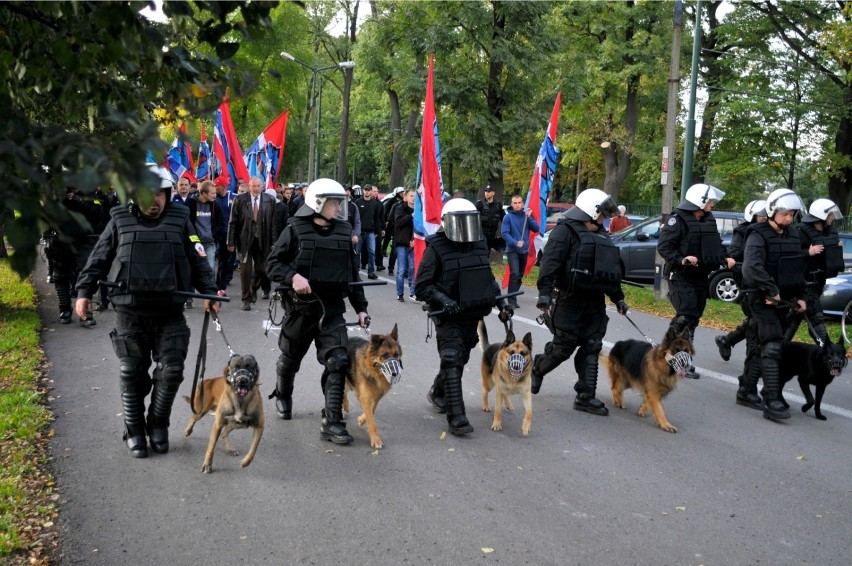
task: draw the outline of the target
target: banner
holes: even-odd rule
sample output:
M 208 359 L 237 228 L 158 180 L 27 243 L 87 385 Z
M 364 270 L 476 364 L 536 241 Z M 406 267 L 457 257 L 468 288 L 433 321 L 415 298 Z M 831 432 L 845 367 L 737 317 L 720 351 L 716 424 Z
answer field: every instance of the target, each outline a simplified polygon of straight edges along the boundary
M 232 193 L 237 191 L 239 180 L 249 181 L 250 176 L 245 164 L 230 114 L 230 106 L 227 93 L 216 114 L 214 152 L 221 168 L 221 177 L 229 179 L 229 189 Z
M 212 180 L 213 176 L 211 174 L 210 165 L 210 149 L 206 137 L 206 126 L 202 121 L 201 126 L 201 136 L 197 162 L 196 169 L 196 179 L 200 182 L 206 180 Z
M 264 180 L 264 187 L 274 189 L 278 179 L 283 158 L 286 139 L 286 130 L 289 114 L 288 110 L 284 110 L 258 137 L 245 154 L 244 161 L 250 176 L 257 176 Z
M 182 123 L 180 127 L 180 136 L 176 136 L 167 155 L 166 164 L 172 175 L 176 181 L 184 177 L 188 178 L 191 182 L 197 182 L 195 175 L 193 173 L 193 165 L 191 148 L 187 140 L 186 129 L 186 124 Z
M 414 260 L 416 273 L 425 250 L 425 238 L 436 232 L 441 223 L 441 212 L 443 204 L 443 189 L 440 160 L 440 149 L 438 137 L 438 127 L 434 107 L 433 84 L 433 75 L 434 55 L 431 55 L 428 70 L 420 149 L 416 183 L 417 187 L 413 215 L 414 243 Z

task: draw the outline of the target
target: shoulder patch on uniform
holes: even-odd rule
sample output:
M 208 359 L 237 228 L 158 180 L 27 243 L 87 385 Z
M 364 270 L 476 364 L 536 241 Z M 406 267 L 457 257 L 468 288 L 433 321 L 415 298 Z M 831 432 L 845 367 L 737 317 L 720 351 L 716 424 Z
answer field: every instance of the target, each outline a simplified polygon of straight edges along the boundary
M 670 226 L 674 226 L 677 222 L 677 218 L 676 216 L 672 216 L 668 219 L 667 224 Z
M 190 241 L 197 244 L 200 243 L 200 238 L 196 235 L 194 234 L 189 236 Z
M 206 257 L 206 253 L 203 245 L 199 242 L 194 245 L 196 251 L 200 257 Z

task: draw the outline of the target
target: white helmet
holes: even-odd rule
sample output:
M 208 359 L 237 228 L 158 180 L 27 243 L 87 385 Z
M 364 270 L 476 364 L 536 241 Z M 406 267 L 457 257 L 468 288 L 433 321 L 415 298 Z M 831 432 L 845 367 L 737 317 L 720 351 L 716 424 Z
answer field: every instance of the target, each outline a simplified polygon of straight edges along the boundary
M 766 211 L 766 200 L 754 200 L 747 204 L 744 210 L 744 218 L 747 223 L 755 222 L 757 216 L 767 216 Z
M 401 186 L 394 188 L 392 195 L 395 196 L 396 196 L 404 192 L 405 190 L 406 189 L 402 186 Z
M 152 162 L 148 162 L 146 165 L 151 173 L 157 176 L 159 183 L 159 190 L 169 189 L 169 190 L 173 189 L 174 185 L 171 173 L 167 169 Z
M 363 196 L 363 191 L 361 186 L 356 184 L 351 186 L 352 192 L 354 197 L 358 198 L 362 196 Z
M 714 204 L 724 197 L 725 193 L 719 189 L 711 185 L 703 183 L 692 185 L 686 192 L 685 199 L 676 207 L 682 210 L 689 211 L 704 210 L 705 206 L 710 202 Z
M 609 218 L 617 214 L 618 209 L 610 196 L 600 189 L 591 188 L 583 191 L 577 196 L 575 205 L 564 214 L 564 217 L 582 221 L 596 221 L 599 215 L 603 214 L 605 218 Z
M 833 215 L 835 222 L 843 218 L 843 216 L 838 206 L 832 201 L 828 199 L 818 199 L 813 202 L 808 210 L 808 213 L 803 215 L 802 222 L 812 223 L 813 222 L 826 221 L 829 215 Z
M 442 227 L 447 237 L 454 242 L 475 242 L 482 239 L 481 226 L 478 209 L 469 201 L 462 198 L 454 198 L 446 201 L 442 208 L 441 219 Z
M 348 217 L 347 195 L 342 185 L 333 179 L 321 178 L 310 183 L 304 193 L 304 203 L 295 216 L 311 216 L 314 214 L 318 214 L 329 220 L 335 219 L 345 221 Z M 322 213 L 325 205 L 328 200 L 339 201 L 340 205 L 338 212 L 333 218 L 325 217 Z
M 777 212 L 796 211 L 800 211 L 806 209 L 799 196 L 793 191 L 789 189 L 783 188 L 773 191 L 767 198 L 767 203 L 766 210 L 768 218 L 772 219 Z

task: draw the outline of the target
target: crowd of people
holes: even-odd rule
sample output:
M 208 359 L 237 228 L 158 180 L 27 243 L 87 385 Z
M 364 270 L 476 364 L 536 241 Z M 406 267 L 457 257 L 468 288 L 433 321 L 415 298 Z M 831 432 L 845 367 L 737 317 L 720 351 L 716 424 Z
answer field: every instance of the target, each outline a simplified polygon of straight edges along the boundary
M 124 413 L 126 447 L 134 458 L 167 451 L 170 410 L 182 380 L 190 338 L 183 311 L 192 307 L 191 294 L 204 294 L 204 308 L 216 312 L 236 270 L 240 273 L 241 309 L 250 311 L 259 294 L 267 299 L 275 285 L 286 313 L 280 336 L 275 388 L 270 395 L 280 419 L 292 419 L 294 382 L 312 342 L 323 370 L 320 381 L 325 398 L 320 438 L 339 444 L 352 442 L 341 412 L 348 361 L 345 319 L 347 298 L 363 327 L 369 326 L 368 304 L 360 282 L 360 269 L 372 280 L 385 269 L 396 278 L 397 299 L 404 303 L 406 279 L 410 299 L 427 305 L 436 330 L 439 370 L 426 396 L 434 411 L 445 414 L 451 434 L 465 435 L 474 430 L 466 417 L 460 380 L 477 340 L 476 325 L 495 308 L 504 323 L 513 316 L 532 235 L 542 230 L 519 194 L 513 196 L 507 213 L 487 185 L 476 204 L 462 197 L 445 198 L 439 231 L 426 239 L 426 249 L 415 278 L 413 252 L 414 189 L 397 188 L 380 202 L 377 186 L 344 186 L 330 179 L 319 179 L 306 186 L 281 184 L 265 191 L 260 177 L 240 182 L 236 195 L 220 179 L 195 184 L 181 178 L 175 187 L 167 170 L 151 165 L 160 186 L 150 206 L 120 205 L 112 191 L 98 192 L 92 200 L 70 188 L 63 204 L 87 222 L 72 221 L 45 237 L 50 276 L 56 288 L 61 324 L 70 323 L 72 305 L 83 325 L 95 325 L 93 310 L 113 306 L 118 316 L 110 338 L 119 361 L 120 394 Z M 676 314 L 669 324 L 676 332 L 692 336 L 705 310 L 708 273 L 723 265 L 733 269 L 742 287 L 745 322 L 735 331 L 715 339 L 723 359 L 729 359 L 733 347 L 745 338 L 748 350 L 735 402 L 761 411 L 772 421 L 790 417 L 780 398 L 779 363 L 783 340 L 789 340 L 806 312 L 816 337 L 826 339 L 819 298 L 827 278 L 843 269 L 842 250 L 833 224 L 843 216 L 831 200 L 817 199 L 808 211 L 796 193 L 784 188 L 746 206 L 745 219 L 726 250 L 711 211 L 725 193 L 709 184 L 696 184 L 662 224 L 658 247 Z M 539 393 L 545 376 L 573 355 L 576 375 L 574 409 L 596 415 L 608 415 L 607 406 L 596 397 L 599 358 L 607 328 L 606 298 L 624 315 L 629 311 L 621 287 L 619 252 L 603 223 L 626 216 L 609 195 L 598 189 L 586 189 L 554 227 L 540 261 L 536 307 L 544 314 L 554 336 L 532 360 L 532 393 Z M 488 254 L 495 249 L 506 251 L 509 291 L 504 295 L 493 274 Z M 791 226 L 798 213 L 804 213 L 800 230 Z M 145 415 L 145 397 L 152 395 Z

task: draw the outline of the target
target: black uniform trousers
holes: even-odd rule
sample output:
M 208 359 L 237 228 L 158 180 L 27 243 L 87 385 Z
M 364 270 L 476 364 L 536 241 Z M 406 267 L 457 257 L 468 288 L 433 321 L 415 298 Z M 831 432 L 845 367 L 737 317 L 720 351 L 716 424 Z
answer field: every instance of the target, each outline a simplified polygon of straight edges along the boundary
M 583 381 L 588 360 L 600 353 L 609 319 L 606 314 L 606 309 L 604 295 L 595 293 L 596 297 L 585 294 L 574 294 L 568 297 L 558 296 L 553 314 L 553 323 L 556 330 L 553 340 L 545 345 L 544 352 L 536 365 L 537 369 L 542 370 L 542 376 L 553 370 L 566 360 L 578 349 L 574 359 L 574 364 L 579 380 Z
M 669 284 L 669 299 L 676 312 L 673 322 L 679 318 L 683 319 L 685 325 L 693 334 L 699 323 L 700 319 L 704 312 L 709 295 L 709 289 L 707 281 L 695 281 L 680 279 L 670 279 Z

